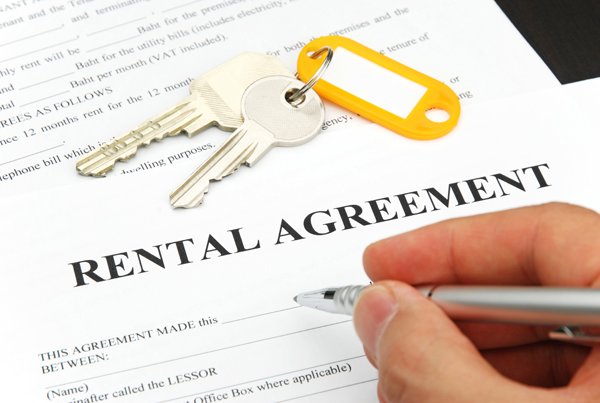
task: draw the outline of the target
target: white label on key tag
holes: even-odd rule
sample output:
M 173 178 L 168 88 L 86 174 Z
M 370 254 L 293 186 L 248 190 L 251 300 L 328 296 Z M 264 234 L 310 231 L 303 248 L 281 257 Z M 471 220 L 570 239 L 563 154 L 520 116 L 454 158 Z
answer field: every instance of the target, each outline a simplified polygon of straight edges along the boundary
M 426 92 L 427 88 L 365 59 L 342 47 L 338 46 L 335 50 L 332 61 L 323 77 L 325 81 L 370 103 L 402 118 L 406 118 Z

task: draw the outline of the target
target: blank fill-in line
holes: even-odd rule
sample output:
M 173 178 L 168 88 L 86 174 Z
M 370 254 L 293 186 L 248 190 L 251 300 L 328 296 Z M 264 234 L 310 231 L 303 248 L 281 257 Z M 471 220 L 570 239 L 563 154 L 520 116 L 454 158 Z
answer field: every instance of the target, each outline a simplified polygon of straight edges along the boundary
M 64 140 L 62 144 L 34 153 L 6 162 L 2 163 L 1 162 L 0 166 L 8 164 L 19 160 L 33 156 L 56 148 L 61 147 L 65 144 Z
M 7 59 L 1 60 L 0 63 L 16 59 L 25 56 L 41 51 L 54 47 L 59 46 L 76 40 L 80 37 L 78 35 L 76 38 L 52 45 L 36 50 L 29 52 Z
M 61 384 L 47 387 L 44 389 L 50 389 L 70 384 L 83 382 L 104 377 L 122 373 L 141 369 L 172 362 L 179 361 L 185 359 L 236 348 L 284 337 L 324 328 L 350 322 L 352 321 L 351 319 L 302 330 L 257 340 L 226 347 L 216 349 L 181 357 L 141 366 L 127 369 L 93 377 L 82 379 Z
M 285 311 L 300 308 L 303 306 L 294 306 L 296 307 L 292 307 L 276 311 L 260 314 L 247 317 L 224 322 L 221 324 L 226 324 L 244 320 L 258 317 L 272 314 Z
M 44 81 L 29 85 L 30 86 L 23 87 L 18 90 L 21 90 L 25 89 L 35 86 L 51 81 L 68 76 L 76 73 L 74 72 L 70 72 L 72 73 L 65 74 L 60 76 L 45 80 Z
M 362 356 L 358 356 L 335 361 L 312 366 L 310 367 L 295 370 L 284 373 L 274 375 L 253 380 L 222 387 L 220 388 L 200 392 L 189 395 L 162 401 L 156 403 L 165 403 L 180 399 L 188 398 L 193 396 L 204 395 L 217 391 L 231 388 L 239 386 L 279 377 L 316 368 L 354 360 L 360 358 L 367 357 L 364 355 L 360 355 Z M 318 393 L 324 393 L 323 391 Z
M 119 27 L 135 22 L 148 18 L 146 17 L 142 17 L 128 22 L 123 23 L 107 28 L 88 34 L 87 36 L 91 36 L 100 33 Z
M 164 13 L 176 9 L 190 5 L 202 0 L 194 0 L 194 1 L 170 8 L 170 9 L 163 10 L 162 13 Z
M 314 393 L 296 397 L 284 400 L 282 400 L 272 403 L 282 403 L 303 398 L 333 391 L 350 387 L 354 386 L 371 382 L 374 382 L 378 380 L 378 378 L 373 378 L 375 379 L 372 379 L 360 382 L 331 389 L 326 390 L 319 392 Z
M 25 37 L 8 42 L 0 45 L 0 47 L 14 43 L 24 40 L 32 38 L 36 36 L 42 35 L 56 30 L 61 29 L 64 27 L 64 24 L 59 27 L 55 28 L 42 32 Z
M 116 44 L 136 38 L 140 36 L 139 34 L 132 37 L 124 39 L 98 47 L 87 51 L 88 53 L 96 50 L 100 49 Z
M 60 95 L 65 94 L 71 91 L 70 90 L 56 94 L 40 99 L 33 101 L 19 106 L 22 107 L 41 101 L 44 100 Z

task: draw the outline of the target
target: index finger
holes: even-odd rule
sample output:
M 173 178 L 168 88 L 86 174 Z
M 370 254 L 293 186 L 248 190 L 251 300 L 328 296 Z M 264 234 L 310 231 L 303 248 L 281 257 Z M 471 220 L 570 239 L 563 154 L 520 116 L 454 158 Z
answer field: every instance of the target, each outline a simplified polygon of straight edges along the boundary
M 402 281 L 411 284 L 461 284 L 538 285 L 584 287 L 600 287 L 600 215 L 591 210 L 569 204 L 552 203 L 544 205 L 527 207 L 445 221 L 380 241 L 369 246 L 365 251 L 363 258 L 364 267 L 370 278 L 375 281 L 390 279 Z

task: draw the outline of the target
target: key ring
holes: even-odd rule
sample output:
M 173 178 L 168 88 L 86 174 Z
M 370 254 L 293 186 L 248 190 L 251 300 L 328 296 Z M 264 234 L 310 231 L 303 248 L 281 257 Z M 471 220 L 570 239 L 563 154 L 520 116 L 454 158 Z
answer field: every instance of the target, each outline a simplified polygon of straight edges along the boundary
M 303 100 L 305 95 L 316 83 L 323 75 L 329 66 L 331 62 L 333 55 L 333 50 L 330 46 L 325 46 L 314 52 L 309 58 L 316 59 L 320 56 L 326 51 L 328 52 L 326 57 L 323 63 L 310 80 L 299 90 L 295 92 L 285 99 L 293 106 L 299 105 Z

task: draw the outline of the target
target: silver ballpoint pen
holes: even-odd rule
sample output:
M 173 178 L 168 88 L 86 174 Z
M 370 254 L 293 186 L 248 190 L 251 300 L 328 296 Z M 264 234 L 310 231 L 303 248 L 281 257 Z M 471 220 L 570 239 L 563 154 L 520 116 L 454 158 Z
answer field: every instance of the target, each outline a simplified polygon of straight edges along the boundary
M 578 288 L 507 286 L 430 285 L 415 288 L 436 304 L 452 319 L 462 321 L 470 321 L 559 326 L 550 332 L 549 337 L 557 340 L 577 342 L 600 342 L 600 336 L 584 333 L 579 327 L 591 327 L 600 328 L 600 289 Z M 328 312 L 352 315 L 355 302 L 360 294 L 367 286 L 348 286 L 336 288 L 329 288 L 299 294 L 294 299 L 298 304 Z

